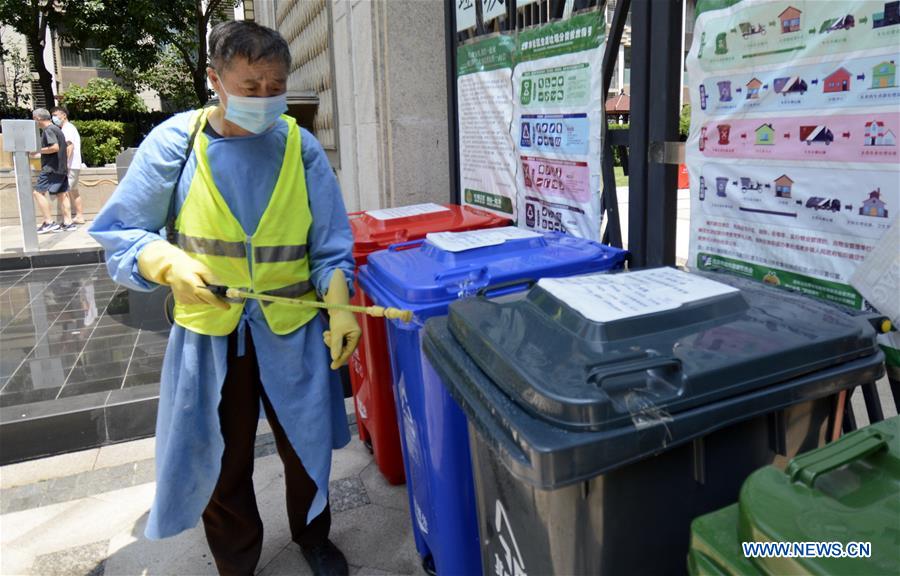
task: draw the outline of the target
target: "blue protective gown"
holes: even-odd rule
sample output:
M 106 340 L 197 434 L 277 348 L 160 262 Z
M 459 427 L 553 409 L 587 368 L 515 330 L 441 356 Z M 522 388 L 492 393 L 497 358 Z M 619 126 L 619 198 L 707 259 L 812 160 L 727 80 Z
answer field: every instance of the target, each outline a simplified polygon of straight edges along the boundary
M 227 369 L 228 337 L 209 337 L 175 325 L 171 329 L 163 366 L 156 431 L 156 465 L 157 491 L 146 528 L 147 538 L 165 538 L 196 526 L 218 480 L 224 446 L 217 410 Z M 237 330 L 240 338 L 248 328 L 255 347 L 262 383 L 290 442 L 319 489 L 308 514 L 308 522 L 322 512 L 326 504 L 332 449 L 346 445 L 350 441 L 340 380 L 329 368 L 330 356 L 321 336 L 326 324 L 320 315 L 290 335 L 278 336 L 270 330 L 258 304 L 248 300 Z M 121 183 L 89 229 L 92 236 L 104 247 L 110 276 L 117 282 L 133 290 L 150 291 L 158 286 L 139 275 L 137 258 L 144 245 L 161 239 L 174 189 L 177 210 L 184 201 L 196 167 L 196 155 L 191 155 L 177 183 L 187 144 L 189 113 L 177 114 L 153 130 L 142 143 Z M 287 124 L 281 119 L 267 133 L 245 137 L 210 139 L 208 155 L 215 182 L 229 207 L 247 233 L 252 235 L 271 197 L 284 157 Z M 352 236 L 339 188 L 323 149 L 310 133 L 302 129 L 302 154 L 312 219 L 308 240 L 311 281 L 321 295 L 326 292 L 334 269 L 343 270 L 352 291 Z M 201 131 L 196 138 L 208 138 Z

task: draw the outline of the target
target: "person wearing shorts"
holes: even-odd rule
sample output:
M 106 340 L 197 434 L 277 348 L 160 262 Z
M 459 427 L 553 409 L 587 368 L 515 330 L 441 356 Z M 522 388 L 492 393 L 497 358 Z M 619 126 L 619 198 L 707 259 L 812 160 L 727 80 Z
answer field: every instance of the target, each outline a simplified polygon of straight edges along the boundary
M 81 225 L 85 223 L 83 212 L 83 205 L 78 184 L 79 177 L 82 164 L 80 135 L 76 127 L 68 119 L 68 110 L 63 106 L 56 106 L 50 109 L 52 116 L 52 122 L 61 129 L 65 137 L 67 151 L 68 173 L 68 194 L 72 208 L 72 214 L 75 224 Z
M 38 228 L 38 234 L 59 231 L 71 231 L 77 229 L 77 225 L 72 221 L 70 214 L 71 208 L 67 192 L 68 186 L 67 148 L 64 134 L 61 129 L 52 123 L 50 112 L 42 107 L 33 111 L 33 118 L 42 130 L 40 155 L 41 161 L 41 168 L 34 190 L 34 197 L 43 218 L 42 224 Z M 50 203 L 44 195 L 48 193 L 56 198 L 63 212 L 63 221 L 62 225 L 52 220 Z

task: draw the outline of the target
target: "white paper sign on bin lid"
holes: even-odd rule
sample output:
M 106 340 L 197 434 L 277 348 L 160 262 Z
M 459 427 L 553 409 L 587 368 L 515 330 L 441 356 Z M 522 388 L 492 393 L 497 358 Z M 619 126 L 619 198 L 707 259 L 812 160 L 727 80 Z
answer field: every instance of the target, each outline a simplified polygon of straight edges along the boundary
M 696 275 L 670 268 L 657 268 L 646 270 L 609 275 L 601 274 L 539 280 L 538 286 L 569 306 L 589 320 L 600 323 L 626 319 L 676 309 L 683 305 L 740 291 L 736 288 Z
M 391 220 L 439 212 L 449 211 L 449 208 L 435 203 L 423 203 L 414 205 L 384 209 L 367 211 L 366 214 L 375 219 L 380 221 Z
M 509 240 L 523 239 L 541 237 L 540 233 L 515 227 L 516 226 L 460 232 L 446 232 L 430 233 L 426 235 L 426 240 L 431 244 L 443 250 L 451 252 L 458 252 L 490 246 L 500 245 Z

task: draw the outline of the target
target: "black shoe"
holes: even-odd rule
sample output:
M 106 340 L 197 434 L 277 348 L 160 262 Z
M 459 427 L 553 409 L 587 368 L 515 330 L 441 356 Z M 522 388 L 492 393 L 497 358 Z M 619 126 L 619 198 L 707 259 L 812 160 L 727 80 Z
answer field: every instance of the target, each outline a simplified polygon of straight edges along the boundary
M 44 234 L 57 231 L 62 228 L 54 221 L 51 222 L 44 222 L 41 226 L 37 228 L 37 234 Z
M 346 576 L 350 573 L 347 561 L 344 555 L 329 539 L 322 544 L 312 547 L 300 547 L 302 555 L 306 560 L 315 576 Z

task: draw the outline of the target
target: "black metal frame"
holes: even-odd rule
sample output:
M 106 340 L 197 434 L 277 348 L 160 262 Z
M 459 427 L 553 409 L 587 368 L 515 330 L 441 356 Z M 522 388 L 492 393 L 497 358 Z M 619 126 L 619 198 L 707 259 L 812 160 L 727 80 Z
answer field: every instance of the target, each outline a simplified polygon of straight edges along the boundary
M 607 221 L 602 242 L 621 248 L 622 241 L 613 165 L 613 148 L 619 148 L 629 174 L 628 244 L 631 268 L 674 265 L 677 215 L 677 165 L 664 163 L 666 154 L 651 154 L 651 149 L 665 149 L 667 143 L 678 143 L 681 88 L 683 0 L 618 0 L 611 24 L 603 60 L 603 95 L 608 94 L 627 16 L 631 10 L 632 49 L 630 126 L 628 130 L 609 130 L 604 122 L 601 173 L 603 188 L 601 203 Z M 473 36 L 471 31 L 458 34 L 455 29 L 455 0 L 445 0 L 448 103 L 448 125 L 451 144 L 449 158 L 453 184 L 451 194 L 452 202 L 460 203 L 458 161 L 456 79 L 456 48 L 459 42 Z M 520 26 L 515 0 L 508 0 L 507 16 L 494 24 L 492 30 L 485 30 L 482 20 L 480 4 L 476 2 L 476 25 L 474 36 Z M 875 383 L 860 384 L 870 423 L 884 418 Z M 843 425 L 845 431 L 856 429 L 856 420 L 850 401 L 851 390 L 847 395 Z M 546 0 L 549 11 L 554 18 L 560 17 L 565 0 Z M 899 371 L 892 374 L 891 389 L 896 404 L 900 405 L 900 383 L 897 379 Z M 575 0 L 576 9 L 597 5 L 606 6 L 606 0 Z
M 622 247 L 621 227 L 612 161 L 613 146 L 629 148 L 629 177 L 628 244 L 633 268 L 675 264 L 677 166 L 650 162 L 651 143 L 677 142 L 678 138 L 678 120 L 680 112 L 681 48 L 683 0 L 619 0 L 612 21 L 603 58 L 603 78 L 604 101 L 609 87 L 627 16 L 631 9 L 632 43 L 632 77 L 630 130 L 624 131 L 607 131 L 604 124 L 602 168 L 603 194 L 601 203 L 607 224 L 601 241 L 614 246 Z M 451 201 L 459 203 L 461 198 L 458 168 L 459 156 L 457 133 L 456 64 L 456 47 L 468 34 L 457 34 L 455 27 L 455 0 L 445 0 L 448 124 L 450 139 L 449 166 L 452 173 Z M 477 2 L 475 36 L 498 30 L 515 29 L 518 25 L 516 0 L 508 0 L 506 16 L 491 30 L 485 30 Z M 561 16 L 566 0 L 549 0 L 548 9 L 552 16 Z M 575 10 L 597 5 L 605 6 L 607 0 L 575 0 Z

